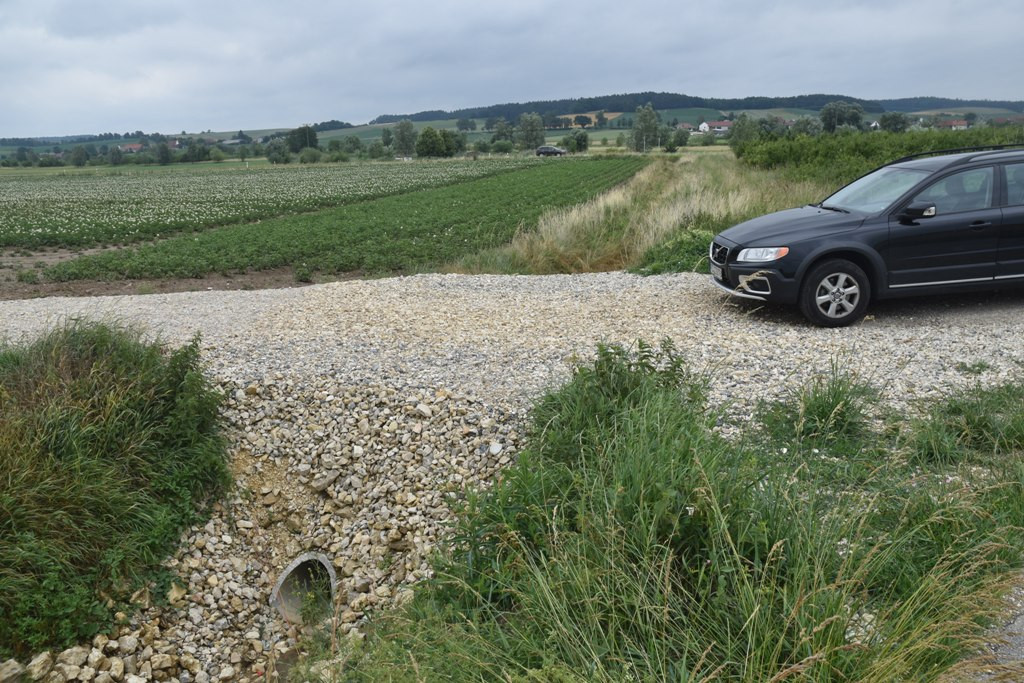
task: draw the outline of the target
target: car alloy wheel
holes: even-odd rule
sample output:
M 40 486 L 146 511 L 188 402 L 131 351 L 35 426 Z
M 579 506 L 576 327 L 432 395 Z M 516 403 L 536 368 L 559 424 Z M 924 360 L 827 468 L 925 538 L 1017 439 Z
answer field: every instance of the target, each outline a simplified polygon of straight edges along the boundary
M 805 316 L 816 325 L 830 327 L 838 327 L 851 324 L 863 316 L 870 298 L 870 283 L 864 271 L 854 263 L 841 259 L 836 259 L 823 262 L 811 270 L 805 279 L 801 294 L 801 309 Z

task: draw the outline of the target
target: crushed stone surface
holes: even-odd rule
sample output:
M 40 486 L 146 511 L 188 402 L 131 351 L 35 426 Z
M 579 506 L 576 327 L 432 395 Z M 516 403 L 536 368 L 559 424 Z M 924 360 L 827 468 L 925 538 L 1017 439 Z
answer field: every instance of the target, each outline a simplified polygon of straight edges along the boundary
M 427 557 L 450 521 L 451 506 L 469 488 L 489 485 L 516 456 L 532 401 L 569 378 L 574 364 L 592 357 L 597 344 L 671 341 L 693 369 L 709 373 L 711 402 L 734 421 L 749 417 L 760 399 L 772 399 L 837 365 L 881 387 L 884 406 L 911 411 L 959 387 L 1000 383 L 1019 376 L 1024 365 L 1024 291 L 876 303 L 867 319 L 848 329 L 820 329 L 806 324 L 795 310 L 730 299 L 697 273 L 642 277 L 619 272 L 568 276 L 488 276 L 432 275 L 338 282 L 294 289 L 0 301 L 0 338 L 17 343 L 76 317 L 136 325 L 153 337 L 176 346 L 200 334 L 204 362 L 222 391 L 237 487 L 207 522 L 184 533 L 179 551 L 167 564 L 180 577 L 168 606 L 154 606 L 149 595 L 137 596 L 144 610 L 79 652 L 32 660 L 52 681 L 247 681 L 276 678 L 278 660 L 294 648 L 299 632 L 268 605 L 279 572 L 300 552 L 320 553 L 338 575 L 335 628 L 355 634 L 371 610 L 407 600 L 409 585 L 429 574 Z M 996 656 L 1020 659 L 1010 633 Z

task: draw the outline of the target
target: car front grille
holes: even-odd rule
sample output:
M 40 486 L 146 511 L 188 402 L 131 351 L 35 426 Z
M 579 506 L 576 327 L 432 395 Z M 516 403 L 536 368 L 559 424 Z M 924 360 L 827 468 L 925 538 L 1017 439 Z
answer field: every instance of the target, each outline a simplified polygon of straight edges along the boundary
M 720 265 L 724 265 L 727 261 L 729 253 L 729 248 L 723 245 L 713 242 L 711 248 L 710 257 L 713 262 Z

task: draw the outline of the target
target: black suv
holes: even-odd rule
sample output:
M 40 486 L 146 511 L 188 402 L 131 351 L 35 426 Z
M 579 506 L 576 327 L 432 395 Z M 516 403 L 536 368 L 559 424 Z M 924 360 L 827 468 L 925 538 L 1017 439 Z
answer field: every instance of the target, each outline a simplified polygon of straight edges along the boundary
M 544 145 L 537 148 L 536 153 L 537 156 L 561 156 L 567 154 L 566 150 L 555 146 Z
M 820 203 L 762 216 L 729 228 L 715 237 L 710 246 L 710 269 L 713 282 L 735 296 L 799 306 L 804 316 L 817 325 L 832 327 L 849 325 L 862 317 L 871 299 L 989 289 L 1024 283 L 1024 149 L 1007 150 L 1015 145 L 924 153 L 897 160 L 859 178 Z

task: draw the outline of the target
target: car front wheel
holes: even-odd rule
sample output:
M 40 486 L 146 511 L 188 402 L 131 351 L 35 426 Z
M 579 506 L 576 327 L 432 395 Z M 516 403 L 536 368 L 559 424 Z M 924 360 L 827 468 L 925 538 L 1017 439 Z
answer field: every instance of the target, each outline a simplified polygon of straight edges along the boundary
M 803 282 L 800 295 L 800 308 L 805 317 L 816 325 L 826 327 L 839 327 L 849 325 L 860 319 L 865 313 L 870 297 L 870 282 L 865 272 L 857 265 L 844 259 L 832 259 L 821 263 L 810 270 Z

